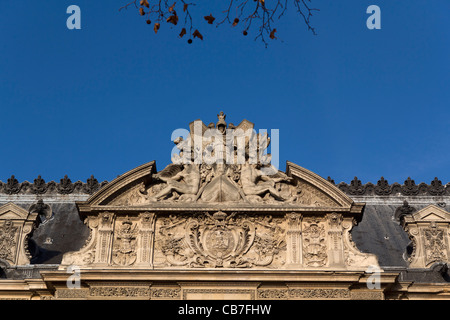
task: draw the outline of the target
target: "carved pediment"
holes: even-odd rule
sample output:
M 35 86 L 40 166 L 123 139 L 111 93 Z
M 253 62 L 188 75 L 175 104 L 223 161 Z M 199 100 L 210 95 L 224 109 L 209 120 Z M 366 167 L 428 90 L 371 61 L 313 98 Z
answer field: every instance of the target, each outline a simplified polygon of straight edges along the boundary
M 23 220 L 27 219 L 28 215 L 28 211 L 18 206 L 11 202 L 0 207 L 0 220 L 4 220 L 8 219 L 15 220 Z
M 33 211 L 30 212 L 12 203 L 8 203 L 0 207 L 0 261 L 12 265 L 18 265 L 29 264 L 31 256 L 27 249 L 28 247 L 27 240 L 31 233 L 38 223 L 36 220 L 38 213 Z
M 142 165 L 123 174 L 119 176 L 115 179 L 103 187 L 87 199 L 86 203 L 93 206 L 98 205 L 104 205 L 110 203 L 115 199 L 123 194 L 128 192 L 137 186 L 147 183 L 152 179 L 152 174 L 156 172 L 155 160 Z
M 278 171 L 271 162 L 271 155 L 265 151 L 271 139 L 264 133 L 255 133 L 251 122 L 244 120 L 237 127 L 226 123 L 224 114 L 220 113 L 216 124 L 207 125 L 200 121 L 191 122 L 189 135 L 174 141 L 179 153 L 172 156 L 172 162 L 161 171 L 156 170 L 155 162 L 150 162 L 121 175 L 94 194 L 86 202 L 77 202 L 78 208 L 84 221 L 91 230 L 91 234 L 86 244 L 79 252 L 65 253 L 61 267 L 73 264 L 88 268 L 170 268 L 243 268 L 298 269 L 335 268 L 342 270 L 352 270 L 378 264 L 375 256 L 359 252 L 351 241 L 350 229 L 361 219 L 364 204 L 355 203 L 334 185 L 310 171 L 290 162 L 286 166 L 286 172 Z
M 419 222 L 429 222 L 433 221 L 450 222 L 450 213 L 437 206 L 434 205 L 430 205 L 425 208 L 414 213 L 411 217 L 414 221 Z
M 172 164 L 156 174 L 148 174 L 146 180 L 139 176 L 140 182 L 133 181 L 120 189 L 123 191 L 113 196 L 102 195 L 105 200 L 100 205 L 115 206 L 137 206 L 156 207 L 162 205 L 193 204 L 204 205 L 220 203 L 238 205 L 263 205 L 297 207 L 351 207 L 353 201 L 337 188 L 324 179 L 305 169 L 288 162 L 288 174 L 279 171 L 276 175 L 266 176 L 264 180 L 251 181 L 248 177 L 255 173 L 259 170 L 251 166 L 225 165 L 221 168 L 213 165 L 178 165 Z M 109 186 L 112 191 L 119 188 L 113 188 L 114 180 Z

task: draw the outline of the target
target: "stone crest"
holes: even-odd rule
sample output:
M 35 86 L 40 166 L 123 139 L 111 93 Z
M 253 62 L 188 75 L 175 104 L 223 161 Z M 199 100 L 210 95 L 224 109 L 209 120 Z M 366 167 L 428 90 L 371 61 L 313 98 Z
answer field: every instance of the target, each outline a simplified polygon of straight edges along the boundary
M 285 243 L 279 232 L 285 231 L 278 225 L 281 220 L 273 221 L 271 216 L 258 216 L 238 215 L 234 213 L 229 214 L 219 211 L 211 215 L 207 212 L 196 214 L 192 217 L 171 217 L 163 219 L 159 228 L 160 239 L 157 243 L 157 251 L 161 256 L 161 265 L 194 267 L 227 268 L 245 268 L 257 266 L 269 266 L 274 262 L 275 256 L 285 250 Z M 278 230 L 278 233 L 270 233 Z M 185 230 L 184 234 L 179 231 Z

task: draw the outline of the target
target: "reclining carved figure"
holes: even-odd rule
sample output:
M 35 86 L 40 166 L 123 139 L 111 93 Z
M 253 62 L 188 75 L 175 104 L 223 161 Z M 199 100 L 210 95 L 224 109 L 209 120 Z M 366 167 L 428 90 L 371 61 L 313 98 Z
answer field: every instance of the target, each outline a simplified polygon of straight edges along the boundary
M 200 181 L 200 177 L 201 177 L 198 165 L 191 164 L 189 165 L 185 165 L 183 169 L 174 175 L 172 176 L 168 176 L 160 174 L 155 175 L 155 177 L 167 183 L 167 186 L 163 189 L 156 195 L 153 198 L 155 201 L 170 194 L 175 191 L 176 192 L 183 195 L 191 195 L 193 199 L 196 195 L 199 190 Z M 189 196 L 181 196 L 182 200 L 189 200 L 191 197 Z

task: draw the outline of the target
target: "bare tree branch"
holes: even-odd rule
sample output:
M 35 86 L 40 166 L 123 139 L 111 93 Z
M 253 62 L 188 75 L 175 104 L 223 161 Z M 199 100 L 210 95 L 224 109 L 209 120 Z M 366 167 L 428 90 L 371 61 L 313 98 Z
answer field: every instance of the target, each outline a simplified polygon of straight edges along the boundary
M 311 32 L 316 35 L 315 29 L 311 24 L 311 19 L 314 11 L 320 11 L 318 9 L 310 7 L 311 0 L 276 0 L 266 2 L 266 0 L 229 0 L 228 5 L 221 13 L 225 16 L 215 25 L 218 26 L 228 22 L 233 27 L 241 26 L 243 29 L 243 35 L 247 35 L 253 25 L 256 30 L 255 40 L 260 39 L 268 47 L 267 36 L 271 39 L 278 39 L 275 35 L 277 29 L 273 27 L 277 20 L 283 17 L 288 9 L 288 2 L 292 1 L 296 12 L 301 16 L 303 21 Z M 194 26 L 194 20 L 190 10 L 191 7 L 195 6 L 195 0 L 191 3 L 188 3 L 184 0 L 134 0 L 119 8 L 120 11 L 134 5 L 141 15 L 147 17 L 146 21 L 149 25 L 155 20 L 154 29 L 155 33 L 157 33 L 163 21 L 174 25 L 178 24 L 179 17 L 176 10 L 181 11 L 177 5 L 182 6 L 184 21 L 179 37 L 189 34 L 189 38 L 188 42 L 191 43 L 193 38 L 198 38 L 203 40 L 203 36 Z M 209 25 L 216 19 L 212 13 L 203 16 Z

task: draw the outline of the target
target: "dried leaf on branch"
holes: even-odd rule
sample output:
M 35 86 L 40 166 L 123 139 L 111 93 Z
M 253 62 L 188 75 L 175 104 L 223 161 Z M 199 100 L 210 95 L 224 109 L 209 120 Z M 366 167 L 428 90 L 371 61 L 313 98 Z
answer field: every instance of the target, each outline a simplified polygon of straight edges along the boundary
M 155 35 L 157 33 L 160 27 L 160 23 L 155 23 L 154 25 L 154 29 Z
M 169 23 L 171 23 L 175 25 L 177 25 L 178 21 L 178 15 L 177 17 L 176 13 L 172 15 L 168 18 L 167 19 L 166 21 Z
M 197 30 L 195 30 L 193 34 L 193 37 L 196 38 L 196 37 L 202 40 L 203 40 L 203 37 L 201 33 Z
M 199 24 L 204 23 L 220 25 L 226 22 L 233 27 L 241 28 L 242 35 L 246 36 L 252 33 L 255 35 L 255 40 L 259 39 L 267 46 L 266 38 L 275 39 L 279 39 L 275 35 L 277 28 L 275 28 L 276 21 L 284 16 L 288 8 L 288 4 L 292 4 L 289 9 L 295 11 L 305 23 L 308 29 L 314 34 L 316 33 L 310 22 L 312 16 L 314 12 L 320 10 L 310 7 L 312 0 L 277 0 L 265 2 L 265 0 L 227 0 L 225 7 L 210 8 L 212 13 L 205 15 L 200 10 L 195 14 L 197 0 L 193 0 L 190 3 L 185 0 L 127 0 L 132 1 L 118 9 L 121 10 L 134 4 L 141 16 L 146 16 L 145 20 L 147 24 L 151 24 L 151 20 L 158 21 L 153 27 L 156 34 L 159 29 L 161 20 L 174 25 L 181 24 L 183 28 L 179 34 L 180 39 L 186 34 L 190 35 L 188 43 L 192 43 L 192 38 L 204 39 L 197 28 Z M 177 15 L 175 8 L 177 4 L 183 7 L 183 12 L 181 16 Z M 203 16 L 204 21 L 198 21 Z M 214 10 L 219 13 L 221 14 L 214 14 Z
M 211 13 L 209 16 L 205 16 L 204 18 L 208 23 L 209 24 L 213 24 L 213 23 L 215 19 L 212 15 Z

